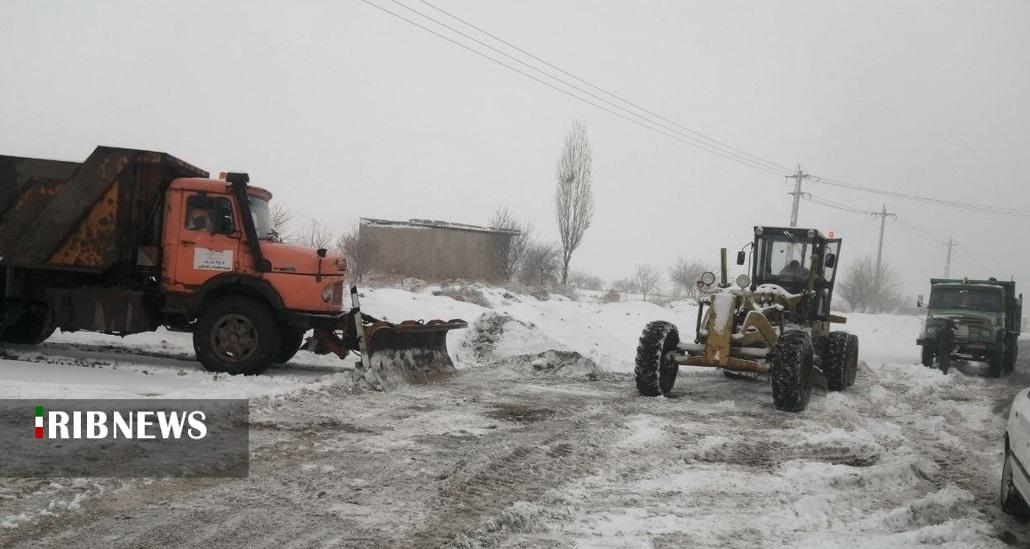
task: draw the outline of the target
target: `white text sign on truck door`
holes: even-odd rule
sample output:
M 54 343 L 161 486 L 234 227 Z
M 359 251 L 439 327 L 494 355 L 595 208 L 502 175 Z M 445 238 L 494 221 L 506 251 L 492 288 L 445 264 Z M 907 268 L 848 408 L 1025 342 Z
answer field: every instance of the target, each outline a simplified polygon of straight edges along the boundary
M 195 248 L 193 265 L 193 269 L 204 270 L 229 271 L 233 268 L 233 250 L 215 250 L 198 247 Z

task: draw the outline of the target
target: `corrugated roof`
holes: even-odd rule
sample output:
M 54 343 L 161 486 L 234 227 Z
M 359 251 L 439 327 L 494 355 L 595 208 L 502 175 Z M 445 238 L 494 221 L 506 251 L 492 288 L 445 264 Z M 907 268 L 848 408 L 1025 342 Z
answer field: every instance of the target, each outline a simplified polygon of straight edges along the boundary
M 424 229 L 457 230 L 463 231 L 508 234 L 512 235 L 519 234 L 518 230 L 499 229 L 474 225 L 437 220 L 417 219 L 410 219 L 406 221 L 389 220 L 369 218 L 360 218 L 361 225 L 380 226 L 387 226 L 399 228 Z

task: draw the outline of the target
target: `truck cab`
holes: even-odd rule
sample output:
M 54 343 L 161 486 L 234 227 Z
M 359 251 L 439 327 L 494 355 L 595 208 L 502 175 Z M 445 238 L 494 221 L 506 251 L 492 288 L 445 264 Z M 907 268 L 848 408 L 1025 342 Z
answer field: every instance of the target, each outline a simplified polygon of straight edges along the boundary
M 986 280 L 952 279 L 931 279 L 931 292 L 927 307 L 927 316 L 917 342 L 922 348 L 921 360 L 926 367 L 938 366 L 946 371 L 952 358 L 962 358 L 988 362 L 990 376 L 995 377 L 1012 371 L 1018 351 L 1018 336 L 1021 330 L 1022 296 L 1015 293 L 1015 283 L 999 281 L 993 278 Z M 924 306 L 921 299 L 916 305 Z
M 266 189 L 247 185 L 243 194 L 237 194 L 228 181 L 194 178 L 175 179 L 169 186 L 165 199 L 167 214 L 164 221 L 162 251 L 161 285 L 169 295 L 190 299 L 218 277 L 230 276 L 234 281 L 246 277 L 265 282 L 275 291 L 286 310 L 314 313 L 341 313 L 346 262 L 343 257 L 305 247 L 283 243 L 272 227 L 270 202 L 273 196 Z M 252 245 L 248 221 L 253 223 L 253 237 L 257 246 Z
M 99 146 L 83 163 L 0 155 L 0 315 L 0 339 L 10 344 L 42 343 L 56 328 L 124 335 L 155 330 L 160 326 L 192 332 L 198 359 L 208 370 L 247 374 L 258 373 L 272 364 L 288 361 L 299 348 L 308 329 L 334 330 L 341 319 L 346 262 L 340 255 L 282 242 L 271 228 L 270 192 L 250 184 L 246 173 L 224 173 L 213 179 L 208 173 L 166 153 Z

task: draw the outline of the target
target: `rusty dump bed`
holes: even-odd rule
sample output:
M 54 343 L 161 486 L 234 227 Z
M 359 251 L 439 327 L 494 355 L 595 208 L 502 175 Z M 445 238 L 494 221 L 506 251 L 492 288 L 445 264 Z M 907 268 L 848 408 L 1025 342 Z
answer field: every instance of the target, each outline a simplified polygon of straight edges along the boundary
M 169 183 L 178 177 L 208 177 L 208 173 L 165 153 L 98 146 L 83 163 L 7 156 L 0 156 L 0 264 L 31 268 L 69 269 L 102 273 L 118 265 L 135 265 L 137 258 L 137 248 L 144 245 L 159 246 L 162 197 Z

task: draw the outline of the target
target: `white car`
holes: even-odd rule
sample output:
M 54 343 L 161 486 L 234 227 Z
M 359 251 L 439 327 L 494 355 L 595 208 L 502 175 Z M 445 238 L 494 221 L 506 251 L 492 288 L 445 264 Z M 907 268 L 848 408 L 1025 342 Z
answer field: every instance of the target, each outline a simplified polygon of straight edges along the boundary
M 1013 400 L 1006 429 L 1005 440 L 1005 459 L 1002 472 L 1000 498 L 1002 509 L 1007 513 L 1019 516 L 1030 516 L 1030 506 L 1026 503 L 1030 493 L 1030 474 L 1027 469 L 1030 465 L 1030 387 L 1019 392 Z

